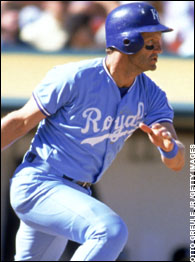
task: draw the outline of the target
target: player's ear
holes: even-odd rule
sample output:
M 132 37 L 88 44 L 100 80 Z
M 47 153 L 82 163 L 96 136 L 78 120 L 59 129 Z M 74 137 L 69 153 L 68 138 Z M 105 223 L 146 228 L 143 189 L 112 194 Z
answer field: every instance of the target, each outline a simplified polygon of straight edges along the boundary
M 107 55 L 109 55 L 113 53 L 115 49 L 116 48 L 110 47 L 109 48 L 105 48 L 107 49 L 105 50 Z

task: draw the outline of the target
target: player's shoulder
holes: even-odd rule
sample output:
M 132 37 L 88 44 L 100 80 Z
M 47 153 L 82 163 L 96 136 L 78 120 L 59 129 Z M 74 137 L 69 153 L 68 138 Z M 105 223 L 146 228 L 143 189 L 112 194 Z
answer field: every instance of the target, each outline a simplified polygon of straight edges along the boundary
M 158 92 L 162 92 L 163 90 L 159 87 L 158 83 L 157 83 L 144 73 L 141 73 L 138 77 L 138 84 L 143 91 L 144 89 L 146 93 Z
M 94 58 L 92 59 L 87 59 L 74 62 L 67 63 L 62 65 L 58 65 L 54 68 L 59 71 L 62 72 L 66 73 L 64 72 L 72 73 L 74 75 L 78 73 L 79 72 L 98 69 L 103 67 L 103 58 Z
M 79 61 L 75 63 L 75 67 L 76 66 L 79 68 L 83 69 L 87 68 L 85 69 L 90 68 L 97 68 L 102 67 L 103 59 L 102 57 L 97 57 L 99 58 L 88 59 Z
M 166 92 L 156 83 L 148 76 L 144 73 L 143 73 L 138 76 L 138 84 L 140 88 L 145 94 L 148 98 L 153 100 L 154 99 L 158 96 L 166 97 Z
M 88 72 L 84 75 L 88 76 L 92 74 L 92 72 L 100 71 L 100 69 L 98 69 L 103 67 L 103 58 L 96 58 L 92 59 L 82 60 L 75 62 L 71 62 L 63 64 L 60 64 L 56 65 L 47 72 L 46 76 L 47 80 L 68 83 L 66 82 L 72 83 L 79 77 L 83 75 L 83 72 Z
M 157 88 L 157 84 L 148 76 L 144 73 L 142 73 L 138 76 L 138 80 L 141 84 L 142 82 L 146 88 L 147 87 L 156 86 Z

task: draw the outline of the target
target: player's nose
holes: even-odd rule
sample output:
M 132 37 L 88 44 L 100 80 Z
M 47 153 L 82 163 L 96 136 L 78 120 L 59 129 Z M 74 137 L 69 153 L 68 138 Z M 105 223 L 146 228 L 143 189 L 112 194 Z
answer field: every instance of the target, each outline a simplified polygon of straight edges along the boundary
M 153 51 L 159 54 L 161 54 L 163 51 L 161 43 L 158 44 L 157 43 L 154 47 Z

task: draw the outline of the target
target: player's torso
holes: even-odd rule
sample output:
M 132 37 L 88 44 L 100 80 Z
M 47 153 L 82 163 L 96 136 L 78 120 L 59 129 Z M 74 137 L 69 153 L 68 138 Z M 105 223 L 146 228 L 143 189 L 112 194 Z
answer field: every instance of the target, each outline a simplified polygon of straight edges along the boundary
M 126 95 L 122 98 L 121 97 L 119 89 L 103 65 L 95 69 L 81 70 L 74 79 L 72 88 L 73 92 L 69 103 L 62 107 L 54 114 L 43 120 L 39 126 L 38 130 L 32 145 L 42 157 L 54 164 L 58 160 L 59 164 L 63 158 L 69 162 L 80 162 L 84 166 L 90 164 L 98 169 L 93 173 L 102 171 L 108 167 L 121 149 L 125 141 L 138 127 L 139 123 L 143 121 L 147 99 L 145 92 L 143 92 L 142 80 L 137 77 L 134 83 L 131 87 Z M 44 142 L 46 155 L 43 156 L 42 145 Z
M 69 105 L 62 108 L 54 115 L 45 120 L 50 124 L 55 123 L 51 127 L 61 130 L 63 136 L 63 129 L 66 130 L 65 135 L 69 133 L 75 136 L 75 138 L 79 140 L 81 144 L 88 144 L 92 146 L 97 145 L 108 140 L 115 142 L 122 137 L 123 141 L 128 136 L 136 129 L 141 121 L 143 121 L 146 104 L 146 95 L 143 91 L 144 87 L 141 84 L 141 80 L 137 78 L 127 94 L 122 99 L 121 97 L 119 89 L 107 73 L 103 67 L 98 70 L 84 70 L 74 83 L 76 95 Z

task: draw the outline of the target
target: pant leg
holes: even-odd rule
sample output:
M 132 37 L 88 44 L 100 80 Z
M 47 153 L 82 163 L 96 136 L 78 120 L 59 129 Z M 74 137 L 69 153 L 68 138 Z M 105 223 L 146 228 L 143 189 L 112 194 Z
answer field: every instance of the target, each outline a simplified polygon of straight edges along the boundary
M 89 227 L 86 233 L 85 240 L 81 246 L 77 249 L 75 253 L 71 259 L 71 261 L 115 261 L 123 249 L 126 243 L 128 234 L 126 226 L 119 216 L 111 214 L 105 214 L 94 221 L 94 223 L 91 222 Z
M 50 235 L 36 230 L 33 228 L 27 225 L 22 221 L 20 221 L 20 226 L 16 236 L 16 250 L 15 261 L 58 261 L 60 258 L 65 248 L 68 241 L 66 238 L 59 236 Z
M 99 201 L 88 195 L 88 191 L 80 186 L 75 184 L 60 177 L 46 175 L 45 173 L 31 176 L 21 176 L 14 179 L 11 188 L 11 202 L 14 209 L 18 216 L 22 220 L 28 225 L 36 230 L 46 234 L 65 238 L 82 244 L 72 257 L 71 261 L 114 261 L 118 256 L 124 247 L 127 240 L 127 230 L 126 226 L 120 217 L 106 205 Z

